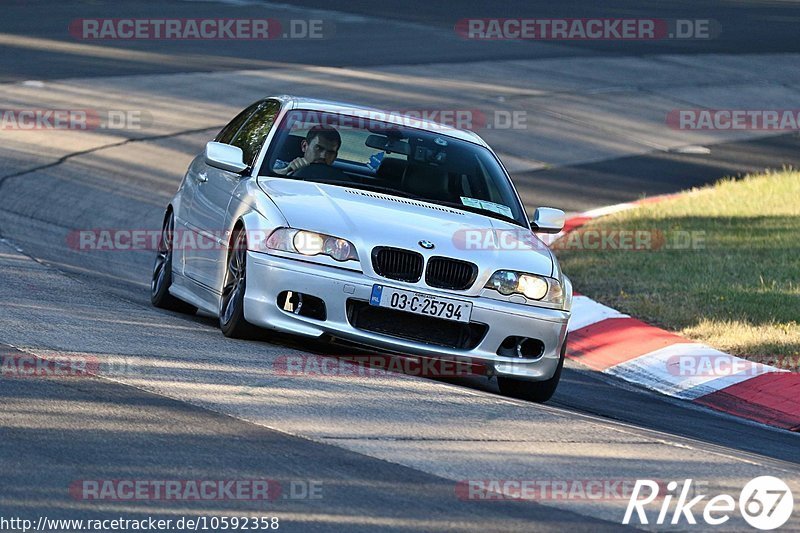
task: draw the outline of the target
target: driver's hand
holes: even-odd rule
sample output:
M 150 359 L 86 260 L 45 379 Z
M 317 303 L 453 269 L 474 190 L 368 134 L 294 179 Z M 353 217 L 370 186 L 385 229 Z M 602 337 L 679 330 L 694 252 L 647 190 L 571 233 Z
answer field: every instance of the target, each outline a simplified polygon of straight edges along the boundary
M 299 157 L 290 162 L 286 168 L 287 172 L 291 173 L 295 172 L 300 169 L 309 165 L 310 163 L 303 157 Z
M 299 169 L 309 165 L 309 162 L 303 157 L 299 157 L 290 162 L 286 167 L 279 169 L 275 169 L 274 172 L 280 175 L 287 175 L 291 174 Z

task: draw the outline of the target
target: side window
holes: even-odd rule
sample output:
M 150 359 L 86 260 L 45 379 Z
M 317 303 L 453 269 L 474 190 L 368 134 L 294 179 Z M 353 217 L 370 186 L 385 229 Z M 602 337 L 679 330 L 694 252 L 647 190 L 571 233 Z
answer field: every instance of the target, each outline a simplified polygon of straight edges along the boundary
M 252 167 L 266 137 L 273 125 L 280 110 L 280 103 L 274 100 L 268 100 L 261 103 L 235 136 L 230 144 L 238 147 L 242 149 L 244 156 L 244 162 Z
M 233 138 L 250 115 L 262 104 L 262 100 L 251 105 L 241 112 L 218 133 L 214 140 L 214 141 L 226 144 L 230 144 Z

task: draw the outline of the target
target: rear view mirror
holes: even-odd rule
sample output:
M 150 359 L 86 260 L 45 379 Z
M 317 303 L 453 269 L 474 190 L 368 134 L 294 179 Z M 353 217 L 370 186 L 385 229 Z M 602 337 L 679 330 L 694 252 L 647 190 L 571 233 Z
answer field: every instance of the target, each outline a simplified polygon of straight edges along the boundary
M 238 147 L 226 144 L 215 142 L 208 142 L 205 151 L 205 162 L 209 165 L 224 170 L 236 173 L 240 173 L 247 169 L 248 165 L 243 162 L 243 151 Z
M 408 156 L 411 152 L 411 148 L 408 142 L 381 135 L 373 134 L 367 137 L 365 144 L 369 147 L 384 151 L 388 153 L 396 153 Z
M 547 207 L 540 207 L 536 209 L 533 220 L 531 220 L 532 231 L 536 233 L 558 233 L 564 228 L 565 222 L 565 214 L 563 210 Z

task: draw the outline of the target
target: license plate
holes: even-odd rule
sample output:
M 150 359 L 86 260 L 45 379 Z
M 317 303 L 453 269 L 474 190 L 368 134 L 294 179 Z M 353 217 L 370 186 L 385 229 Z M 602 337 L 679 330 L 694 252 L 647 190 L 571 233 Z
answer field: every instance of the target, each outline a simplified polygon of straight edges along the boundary
M 374 284 L 370 300 L 370 305 L 389 308 L 421 315 L 461 322 L 469 322 L 472 309 L 472 303 L 438 296 L 387 287 Z

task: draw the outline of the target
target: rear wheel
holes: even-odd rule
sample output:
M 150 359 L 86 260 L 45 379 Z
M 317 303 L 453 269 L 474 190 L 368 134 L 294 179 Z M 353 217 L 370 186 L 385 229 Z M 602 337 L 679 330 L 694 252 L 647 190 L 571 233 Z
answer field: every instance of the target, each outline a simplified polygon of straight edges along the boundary
M 548 401 L 555 392 L 559 382 L 564 362 L 567 342 L 566 337 L 561 348 L 559 361 L 555 373 L 549 380 L 534 382 L 498 376 L 498 385 L 500 390 L 503 395 L 529 401 L 540 403 Z
M 237 229 L 233 237 L 231 249 L 229 253 L 219 312 L 220 327 L 224 335 L 231 338 L 248 339 L 254 336 L 259 329 L 247 322 L 244 316 L 244 299 L 246 287 L 246 274 L 247 244 L 245 232 L 241 229 Z
M 173 296 L 168 292 L 172 282 L 172 265 L 173 251 L 174 217 L 172 212 L 168 212 L 163 223 L 151 280 L 151 302 L 155 307 L 192 314 L 198 311 L 196 307 Z

